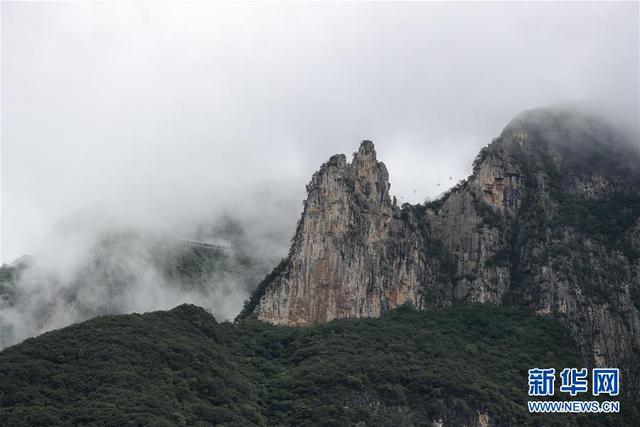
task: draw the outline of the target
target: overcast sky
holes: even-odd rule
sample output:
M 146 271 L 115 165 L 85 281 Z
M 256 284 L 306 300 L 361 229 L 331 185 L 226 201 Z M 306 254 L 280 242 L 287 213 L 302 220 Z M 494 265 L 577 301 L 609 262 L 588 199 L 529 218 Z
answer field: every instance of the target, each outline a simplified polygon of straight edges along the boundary
M 215 214 L 233 205 L 259 211 L 266 197 L 296 201 L 282 204 L 283 215 L 293 219 L 301 209 L 305 185 L 318 166 L 334 153 L 353 153 L 362 139 L 374 139 L 379 157 L 388 166 L 393 193 L 402 201 L 416 202 L 435 196 L 468 174 L 477 150 L 489 142 L 520 110 L 557 103 L 599 99 L 615 100 L 620 109 L 637 115 L 638 89 L 638 3 L 460 3 L 456 4 L 382 3 L 261 3 L 2 3 L 2 177 L 2 262 L 9 262 L 24 253 L 34 253 L 56 223 L 79 209 L 96 206 L 133 222 L 161 225 Z

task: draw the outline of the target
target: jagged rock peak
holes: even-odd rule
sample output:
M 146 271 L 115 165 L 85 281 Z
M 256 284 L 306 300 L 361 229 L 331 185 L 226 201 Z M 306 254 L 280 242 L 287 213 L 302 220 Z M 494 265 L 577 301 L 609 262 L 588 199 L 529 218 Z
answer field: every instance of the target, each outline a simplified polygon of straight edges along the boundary
M 366 140 L 361 143 L 358 151 L 354 153 L 352 163 L 347 163 L 345 154 L 337 154 L 330 157 L 313 176 L 307 187 L 308 195 L 306 205 L 328 206 L 340 202 L 344 208 L 348 210 L 349 203 L 353 202 L 362 207 L 366 205 L 390 205 L 389 187 L 390 188 L 388 172 L 384 163 L 378 162 L 373 142 Z
M 538 314 L 559 314 L 570 328 L 589 365 L 633 366 L 633 350 L 640 348 L 640 274 L 640 187 L 637 144 L 624 140 L 615 129 L 587 116 L 553 110 L 531 110 L 516 117 L 493 142 L 481 150 L 474 164 L 472 175 L 438 200 L 422 205 L 397 207 L 391 204 L 387 169 L 376 157 L 373 142 L 363 141 L 349 164 L 344 155 L 333 156 L 316 172 L 307 188 L 308 196 L 288 257 L 262 282 L 244 313 L 275 324 L 300 325 L 348 317 L 373 317 L 408 302 L 419 309 L 445 306 L 461 301 L 515 304 Z
M 307 196 L 303 213 L 296 231 L 289 256 L 281 266 L 281 270 L 260 288 L 259 303 L 254 297 L 255 311 L 257 318 L 279 324 L 303 324 L 330 320 L 334 318 L 371 316 L 380 314 L 380 296 L 372 298 L 369 287 L 381 276 L 373 270 L 363 273 L 361 269 L 363 265 L 379 265 L 380 246 L 385 244 L 392 212 L 387 169 L 383 163 L 377 161 L 374 145 L 371 141 L 363 141 L 349 164 L 344 155 L 333 155 L 313 176 L 307 187 Z
M 367 155 L 372 155 L 372 156 L 375 161 L 376 155 L 374 143 L 370 140 L 363 140 L 361 143 L 357 154 L 364 156 Z
M 374 143 L 369 140 L 363 140 L 360 145 L 358 151 L 353 154 L 353 160 L 351 164 L 352 165 L 362 166 L 368 164 L 374 165 L 378 164 Z M 344 154 L 336 154 L 331 156 L 325 164 L 332 166 L 342 167 L 347 166 L 346 157 Z M 385 164 L 379 163 L 383 166 Z

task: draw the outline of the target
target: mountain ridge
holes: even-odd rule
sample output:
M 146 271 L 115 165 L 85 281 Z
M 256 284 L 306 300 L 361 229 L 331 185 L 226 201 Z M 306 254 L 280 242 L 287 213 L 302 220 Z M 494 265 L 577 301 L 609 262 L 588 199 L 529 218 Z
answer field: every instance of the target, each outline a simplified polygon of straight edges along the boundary
M 638 149 L 623 134 L 596 117 L 564 110 L 536 109 L 521 113 L 475 158 L 472 175 L 435 202 L 398 207 L 390 197 L 387 169 L 377 159 L 372 141 L 364 141 L 349 164 L 344 155 L 333 155 L 313 176 L 307 188 L 308 195 L 288 256 L 260 285 L 240 317 L 249 316 L 275 324 L 302 325 L 346 317 L 373 317 L 408 302 L 420 309 L 443 307 L 459 300 L 519 305 L 537 314 L 558 314 L 573 332 L 588 366 L 622 366 L 633 370 L 640 352 L 640 174 Z M 637 372 L 631 380 L 637 390 Z
M 236 323 L 219 322 L 202 308 L 187 304 L 162 312 L 102 316 L 33 338 L 0 352 L 0 425 L 15 426 L 85 425 L 90 426 L 151 425 L 385 425 L 463 426 L 516 425 L 619 425 L 622 419 L 630 425 L 637 419 L 637 402 L 622 399 L 622 414 L 586 414 L 580 415 L 527 413 L 526 373 L 529 366 L 552 366 L 558 369 L 579 364 L 579 353 L 567 330 L 555 318 L 534 316 L 516 308 L 478 304 L 456 304 L 450 308 L 420 311 L 405 305 L 374 319 L 343 319 L 302 327 L 275 326 L 248 319 Z
M 318 425 L 420 425 L 435 426 L 568 425 L 637 425 L 640 418 L 639 394 L 640 220 L 640 155 L 613 129 L 594 119 L 556 111 L 534 110 L 516 117 L 475 159 L 472 175 L 435 201 L 398 206 L 389 193 L 389 176 L 371 141 L 364 141 L 350 164 L 344 155 L 333 155 L 310 180 L 308 196 L 288 254 L 259 285 L 234 323 L 220 322 L 202 308 L 185 304 L 166 312 L 102 316 L 30 339 L 0 351 L 0 424 L 5 425 Z M 527 370 L 536 367 L 592 367 L 596 366 L 621 367 L 621 414 L 534 414 L 527 412 Z M 169 273 L 188 278 L 184 285 L 195 286 L 217 265 L 207 263 L 191 248 L 166 266 Z M 13 288 L 0 286 L 1 303 L 9 304 L 14 297 Z M 29 259 L 1 271 L 11 285 L 17 267 L 28 264 Z

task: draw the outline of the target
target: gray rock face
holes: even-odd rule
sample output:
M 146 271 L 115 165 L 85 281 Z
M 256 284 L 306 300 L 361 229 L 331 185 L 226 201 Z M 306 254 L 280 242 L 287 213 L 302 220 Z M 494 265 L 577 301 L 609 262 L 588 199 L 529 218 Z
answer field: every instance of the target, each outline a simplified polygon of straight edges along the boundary
M 393 209 L 389 193 L 388 173 L 384 165 L 377 161 L 373 144 L 365 140 L 349 165 L 344 155 L 333 156 L 313 177 L 307 188 L 308 194 L 303 215 L 298 227 L 285 272 L 276 278 L 266 291 L 257 310 L 258 318 L 277 324 L 304 324 L 344 317 L 378 316 L 384 308 L 393 307 L 415 297 L 418 282 L 414 276 L 417 269 L 398 265 L 390 276 L 381 270 L 388 266 L 380 264 L 388 255 L 393 216 Z
M 408 302 L 420 309 L 445 306 L 461 300 L 482 302 L 517 304 L 541 315 L 556 314 L 570 327 L 589 365 L 633 366 L 640 351 L 640 160 L 637 147 L 625 142 L 625 137 L 595 118 L 562 111 L 534 110 L 519 115 L 476 157 L 473 174 L 436 202 L 398 207 L 390 198 L 388 175 L 369 141 L 364 141 L 350 164 L 344 155 L 335 155 L 316 172 L 307 188 L 308 197 L 288 256 L 260 286 L 244 313 L 275 324 L 300 325 L 346 317 L 371 317 Z

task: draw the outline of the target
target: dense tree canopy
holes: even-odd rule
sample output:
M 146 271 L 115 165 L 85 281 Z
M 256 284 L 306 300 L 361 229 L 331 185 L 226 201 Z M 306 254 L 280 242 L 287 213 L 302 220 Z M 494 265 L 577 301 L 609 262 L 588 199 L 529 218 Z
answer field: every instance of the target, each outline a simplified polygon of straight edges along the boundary
M 455 426 L 486 412 L 499 425 L 579 424 L 624 425 L 638 415 L 629 403 L 622 402 L 623 414 L 607 418 L 590 415 L 558 415 L 553 418 L 534 417 L 526 412 L 527 370 L 532 367 L 580 367 L 579 356 L 566 330 L 551 318 L 532 317 L 511 308 L 480 305 L 464 305 L 422 313 L 405 306 L 378 319 L 340 320 L 321 325 L 299 328 L 274 326 L 251 320 L 221 324 L 200 307 L 184 305 L 167 312 L 101 317 L 46 334 L 0 352 L 0 425 L 63 425 L 340 425 L 364 422 L 368 425 L 422 425 L 440 418 Z

